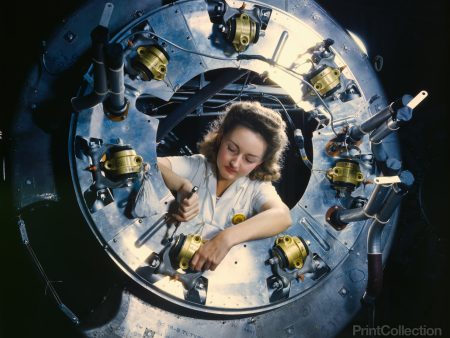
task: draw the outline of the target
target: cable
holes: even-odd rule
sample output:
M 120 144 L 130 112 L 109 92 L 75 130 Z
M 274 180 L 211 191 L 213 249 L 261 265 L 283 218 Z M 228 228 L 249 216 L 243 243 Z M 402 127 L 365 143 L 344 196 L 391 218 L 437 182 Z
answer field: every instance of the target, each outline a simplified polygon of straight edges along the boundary
M 304 79 L 303 75 L 295 71 L 277 63 L 270 59 L 268 59 L 261 55 L 255 55 L 241 54 L 234 58 L 227 57 L 223 57 L 207 54 L 201 52 L 190 50 L 186 48 L 182 47 L 171 41 L 153 32 L 147 31 L 137 31 L 130 34 L 121 40 L 129 40 L 133 36 L 137 34 L 149 34 L 155 37 L 180 50 L 197 55 L 224 61 L 231 61 L 250 60 L 254 59 L 262 61 L 279 68 L 294 75 L 294 77 L 298 79 L 307 86 L 315 93 L 330 116 L 330 125 L 333 132 L 337 137 L 338 135 L 334 127 L 334 116 L 329 107 L 314 87 L 309 82 Z
M 222 104 L 215 106 L 211 106 L 203 105 L 204 108 L 208 108 L 213 109 L 220 108 L 224 106 L 225 106 L 231 102 L 233 102 L 236 100 L 241 98 L 243 91 L 246 85 L 250 75 L 250 73 L 249 71 L 238 95 Z
M 276 62 L 261 55 L 255 55 L 241 54 L 237 56 L 237 60 L 253 60 L 253 59 L 262 61 L 268 63 L 268 64 L 279 68 L 283 70 L 292 74 L 296 78 L 311 89 L 317 96 L 330 116 L 330 125 L 332 130 L 337 138 L 338 135 L 334 127 L 334 116 L 326 102 L 322 98 L 315 88 L 309 82 L 305 80 L 303 75 L 291 69 L 279 64 Z
M 186 52 L 206 57 L 224 61 L 238 61 L 238 58 L 223 57 L 207 54 L 200 52 L 187 49 L 178 45 L 171 41 L 166 39 L 155 33 L 148 31 L 138 31 L 130 34 L 123 39 L 121 40 L 128 40 L 133 36 L 137 34 L 149 34 L 157 38 L 178 49 Z
M 288 113 L 287 110 L 282 102 L 276 96 L 268 94 L 262 93 L 261 94 L 262 97 L 266 97 L 279 103 L 283 109 L 286 120 L 293 133 L 296 128 L 295 125 L 292 120 L 292 119 Z
M 334 116 L 326 102 L 323 100 L 321 96 L 314 87 L 309 82 L 304 79 L 303 75 L 295 71 L 277 63 L 273 65 L 293 74 L 295 78 L 299 79 L 302 83 L 308 86 L 317 96 L 326 110 L 330 116 L 330 126 L 335 136 L 339 136 L 338 135 L 334 127 Z

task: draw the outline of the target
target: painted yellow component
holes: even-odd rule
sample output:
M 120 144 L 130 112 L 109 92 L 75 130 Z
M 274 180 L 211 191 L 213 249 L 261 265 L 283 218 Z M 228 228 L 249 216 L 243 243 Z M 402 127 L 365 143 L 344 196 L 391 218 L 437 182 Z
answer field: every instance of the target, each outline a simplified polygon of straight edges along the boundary
M 137 56 L 134 62 L 135 66 L 140 70 L 140 74 L 143 80 L 150 81 L 152 78 L 159 81 L 164 80 L 167 72 L 167 66 L 169 61 L 164 53 L 156 46 L 152 45 L 153 46 L 142 46 L 137 48 Z
M 178 255 L 177 259 L 179 263 L 179 268 L 184 270 L 188 269 L 190 260 L 191 260 L 197 250 L 202 246 L 204 242 L 199 234 L 190 234 L 187 235 Z
M 246 216 L 245 215 L 241 213 L 238 213 L 233 216 L 231 222 L 232 220 L 232 224 L 237 224 L 242 222 L 246 220 Z
M 233 38 L 232 43 L 234 47 L 237 52 L 242 52 L 246 50 L 250 43 L 254 41 L 257 34 L 257 30 L 256 23 L 246 14 L 242 13 L 235 18 L 235 25 L 234 36 L 229 38 Z M 228 30 L 233 31 L 230 26 Z
M 298 269 L 302 268 L 305 260 L 308 255 L 307 249 L 302 242 L 299 237 L 286 235 L 277 238 L 274 246 L 279 248 L 283 253 L 288 263 L 288 267 L 293 270 L 294 268 Z
M 104 162 L 104 167 L 105 171 L 115 175 L 121 175 L 135 173 L 139 172 L 143 163 L 143 158 L 136 154 L 135 150 L 131 149 L 127 149 L 112 153 L 109 159 Z
M 359 164 L 355 162 L 343 161 L 339 161 L 333 168 L 329 169 L 327 173 L 327 177 L 334 183 L 344 183 L 351 184 L 357 187 L 365 179 L 361 171 L 360 172 Z
M 317 92 L 321 95 L 325 95 L 340 84 L 340 78 L 341 72 L 338 68 L 334 68 L 327 66 L 320 73 L 316 75 L 311 79 L 311 83 L 314 87 Z

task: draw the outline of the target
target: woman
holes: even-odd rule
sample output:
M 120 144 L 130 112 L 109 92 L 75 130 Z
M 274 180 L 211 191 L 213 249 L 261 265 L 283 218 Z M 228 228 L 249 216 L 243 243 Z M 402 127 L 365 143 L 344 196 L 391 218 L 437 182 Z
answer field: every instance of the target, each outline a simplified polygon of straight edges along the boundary
M 199 232 L 206 241 L 196 253 L 190 263 L 192 268 L 197 271 L 214 270 L 233 246 L 243 242 L 273 236 L 287 229 L 292 223 L 288 207 L 284 204 L 270 182 L 280 178 L 280 164 L 283 152 L 287 144 L 287 138 L 285 132 L 285 124 L 279 114 L 254 102 L 240 102 L 230 106 L 224 115 L 215 121 L 199 146 L 200 155 L 158 158 L 158 164 L 167 187 L 173 191 L 177 191 L 177 197 L 180 202 L 179 210 L 173 215 L 178 221 L 183 222 L 179 231 L 186 234 Z M 199 186 L 198 194 L 189 194 L 194 186 Z

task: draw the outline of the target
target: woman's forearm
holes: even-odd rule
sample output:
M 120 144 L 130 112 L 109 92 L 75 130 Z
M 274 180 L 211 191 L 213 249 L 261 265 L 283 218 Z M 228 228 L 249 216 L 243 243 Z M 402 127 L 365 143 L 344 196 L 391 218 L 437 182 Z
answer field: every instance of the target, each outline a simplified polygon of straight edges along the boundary
M 282 232 L 286 230 L 292 223 L 289 210 L 285 205 L 279 205 L 281 206 L 273 207 L 261 212 L 245 221 L 227 228 L 220 233 L 228 243 L 232 246 L 236 245 L 240 243 L 252 240 L 270 237 Z
M 240 243 L 252 240 L 273 236 L 287 229 L 292 223 L 289 210 L 284 204 L 277 204 L 276 206 L 270 207 L 253 217 L 243 222 L 227 228 L 219 233 L 212 239 L 206 242 L 196 253 L 192 259 L 190 264 L 193 269 L 197 271 L 202 271 L 210 269 L 214 271 L 232 247 Z

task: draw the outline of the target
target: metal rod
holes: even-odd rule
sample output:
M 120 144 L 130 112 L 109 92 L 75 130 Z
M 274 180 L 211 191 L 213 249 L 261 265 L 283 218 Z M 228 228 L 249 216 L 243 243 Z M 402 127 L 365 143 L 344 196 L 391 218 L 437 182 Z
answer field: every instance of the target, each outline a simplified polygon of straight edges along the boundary
M 157 143 L 163 138 L 177 125 L 184 119 L 186 115 L 192 113 L 197 107 L 205 102 L 210 98 L 229 84 L 239 79 L 248 73 L 248 70 L 238 69 L 229 70 L 212 82 L 198 91 L 197 93 L 177 107 L 173 112 L 160 122 L 157 132 Z

